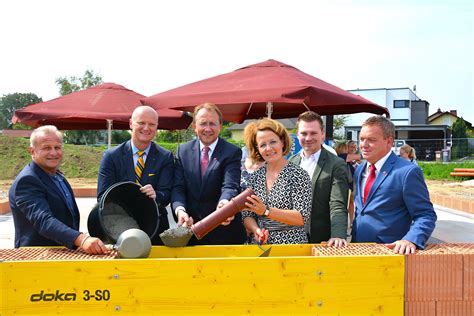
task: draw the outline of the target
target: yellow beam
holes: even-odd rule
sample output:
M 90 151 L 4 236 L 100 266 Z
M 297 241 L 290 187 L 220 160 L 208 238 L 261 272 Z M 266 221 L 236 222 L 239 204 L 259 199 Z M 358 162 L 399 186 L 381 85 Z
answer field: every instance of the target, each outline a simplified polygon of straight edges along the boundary
M 305 245 L 274 247 L 272 254 L 295 253 L 296 257 L 282 256 L 256 259 L 254 246 L 194 247 L 171 250 L 169 254 L 182 252 L 180 258 L 155 258 L 128 260 L 0 262 L 1 279 L 0 315 L 49 315 L 53 314 L 90 315 L 158 314 L 163 315 L 233 315 L 252 314 L 265 315 L 269 314 L 318 315 L 403 315 L 404 256 L 316 257 L 299 255 L 310 249 Z M 202 254 L 202 258 L 186 258 L 189 252 Z M 217 252 L 221 253 L 222 257 L 206 257 Z

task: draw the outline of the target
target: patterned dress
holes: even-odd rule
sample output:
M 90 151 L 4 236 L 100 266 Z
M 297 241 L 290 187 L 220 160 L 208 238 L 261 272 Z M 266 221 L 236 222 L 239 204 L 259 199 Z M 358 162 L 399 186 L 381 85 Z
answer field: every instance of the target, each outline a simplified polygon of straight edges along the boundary
M 271 190 L 267 196 L 266 183 L 266 175 L 267 165 L 265 165 L 250 175 L 248 182 L 248 187 L 252 188 L 256 194 L 261 198 L 264 204 L 268 207 L 272 207 L 284 210 L 296 210 L 301 213 L 305 224 L 310 217 L 312 198 L 311 180 L 307 172 L 300 167 L 290 162 L 282 170 L 275 181 Z M 292 226 L 257 215 L 253 212 L 244 210 L 241 217 L 256 217 L 258 226 L 269 230 L 268 244 L 294 244 L 307 243 L 308 241 L 304 226 Z

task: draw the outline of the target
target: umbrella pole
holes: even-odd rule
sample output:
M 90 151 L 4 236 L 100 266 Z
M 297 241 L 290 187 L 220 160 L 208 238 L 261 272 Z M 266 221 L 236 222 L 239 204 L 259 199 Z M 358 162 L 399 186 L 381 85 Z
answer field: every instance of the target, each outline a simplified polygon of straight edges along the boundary
M 267 102 L 266 107 L 267 117 L 270 118 L 271 118 L 271 117 L 273 110 L 273 106 L 272 102 Z
M 107 132 L 108 138 L 107 148 L 110 149 L 111 147 L 111 132 L 113 120 L 109 119 L 107 119 L 107 126 L 108 134 Z

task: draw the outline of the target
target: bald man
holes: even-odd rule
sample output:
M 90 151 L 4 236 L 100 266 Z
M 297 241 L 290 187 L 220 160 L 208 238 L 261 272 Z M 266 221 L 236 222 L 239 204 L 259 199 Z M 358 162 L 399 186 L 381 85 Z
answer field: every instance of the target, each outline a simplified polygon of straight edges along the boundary
M 160 221 L 158 231 L 151 243 L 161 246 L 162 242 L 158 235 L 169 227 L 166 207 L 170 201 L 170 196 L 173 183 L 174 171 L 174 159 L 171 152 L 156 144 L 153 140 L 156 134 L 159 122 L 159 118 L 157 112 L 152 108 L 148 106 L 139 106 L 134 111 L 130 120 L 130 128 L 132 132 L 131 140 L 123 143 L 116 147 L 105 152 L 99 168 L 97 197 L 99 201 L 101 197 L 109 187 L 118 182 L 129 181 L 137 182 L 142 185 L 141 192 L 150 198 L 155 200 L 159 208 L 160 214 Z M 137 177 L 135 169 L 139 162 L 140 154 L 143 161 L 141 176 Z

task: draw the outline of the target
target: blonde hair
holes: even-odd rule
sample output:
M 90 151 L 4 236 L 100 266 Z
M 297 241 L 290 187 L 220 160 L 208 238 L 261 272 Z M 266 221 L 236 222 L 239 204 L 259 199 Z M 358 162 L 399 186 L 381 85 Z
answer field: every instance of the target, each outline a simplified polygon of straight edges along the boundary
M 348 149 L 348 147 L 347 143 L 343 142 L 337 142 L 334 149 L 335 149 L 336 153 L 339 155 L 343 153 L 347 153 Z
M 275 120 L 267 118 L 264 118 L 257 121 L 252 121 L 245 127 L 244 132 L 244 141 L 249 152 L 249 157 L 255 161 L 264 161 L 258 150 L 258 146 L 256 140 L 256 136 L 259 131 L 270 131 L 276 134 L 280 139 L 283 143 L 283 155 L 287 155 L 290 151 L 292 146 L 292 140 L 288 132 L 284 126 L 279 122 Z
M 406 144 L 402 146 L 401 145 L 400 149 L 407 153 L 409 159 L 412 160 L 416 160 L 416 155 L 415 150 L 414 148 L 407 144 Z
M 34 130 L 33 131 L 30 136 L 30 147 L 34 148 L 37 144 L 37 140 L 40 136 L 49 135 L 56 135 L 60 140 L 62 144 L 63 140 L 63 136 L 62 133 L 58 130 L 56 126 L 52 125 L 46 125 L 39 127 Z

